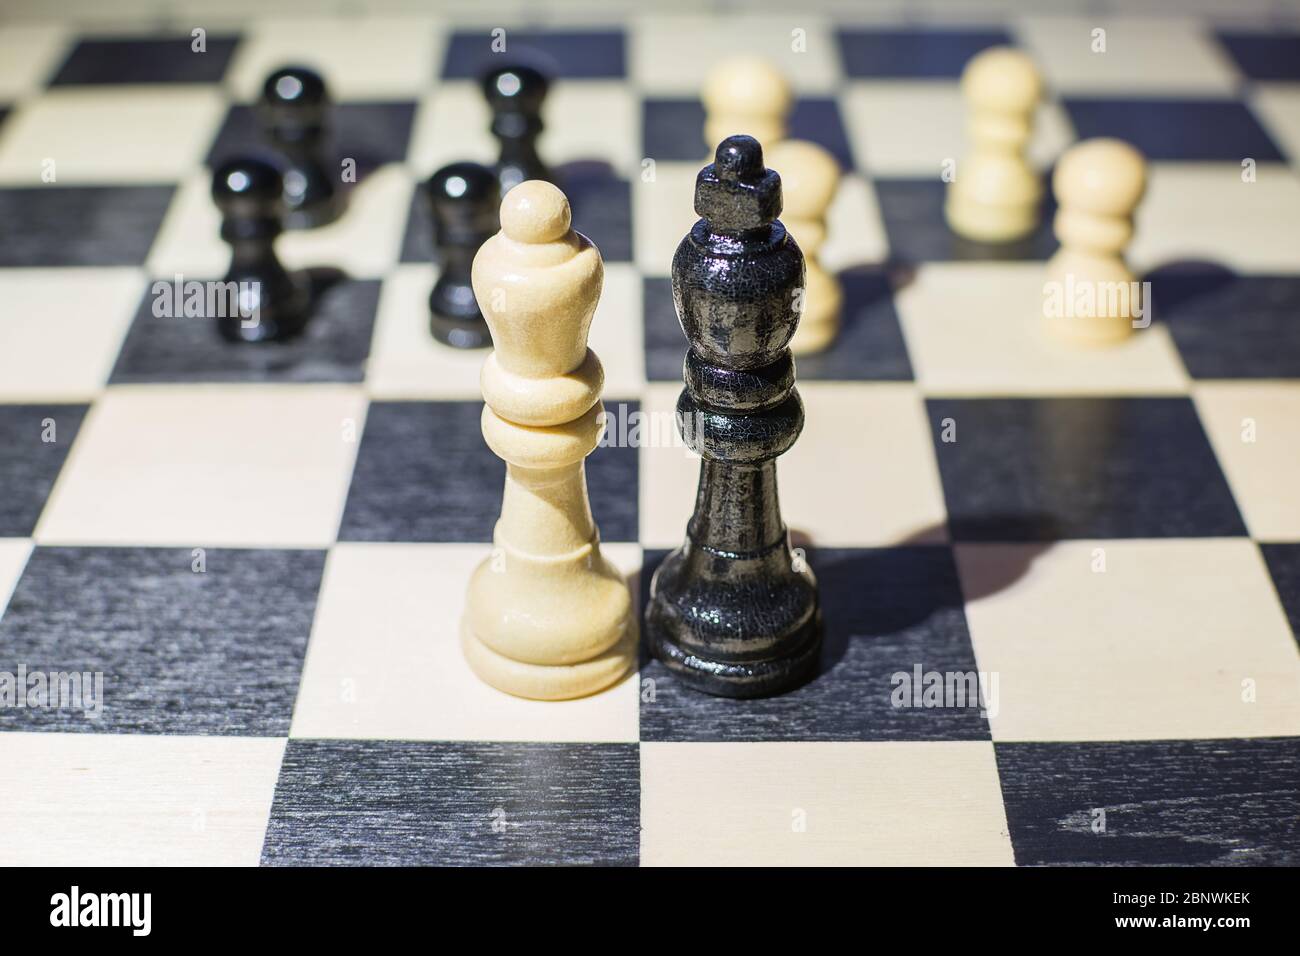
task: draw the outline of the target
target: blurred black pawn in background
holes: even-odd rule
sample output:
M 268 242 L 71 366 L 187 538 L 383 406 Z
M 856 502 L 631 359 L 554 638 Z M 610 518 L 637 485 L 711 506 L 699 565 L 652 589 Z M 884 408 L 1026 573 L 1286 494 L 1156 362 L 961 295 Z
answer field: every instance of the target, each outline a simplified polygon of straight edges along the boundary
M 471 286 L 472 262 L 479 248 L 498 228 L 500 193 L 497 177 L 492 170 L 476 163 L 460 162 L 448 165 L 434 173 L 423 189 L 434 224 L 435 243 L 441 270 L 430 296 L 431 332 L 438 341 L 459 348 L 478 348 L 492 345 L 490 335 Z
M 212 197 L 222 217 L 221 236 L 232 248 L 232 260 L 225 281 L 236 285 L 238 310 L 223 309 L 217 320 L 218 331 L 226 340 L 249 343 L 284 340 L 299 334 L 306 325 L 310 307 L 310 283 L 305 275 L 287 272 L 274 252 L 274 239 L 282 230 L 284 180 L 270 164 L 251 158 L 236 158 L 225 163 L 213 174 Z
M 344 209 L 344 197 L 335 180 L 341 175 L 324 152 L 332 104 L 321 75 L 307 68 L 290 66 L 277 70 L 266 79 L 257 108 L 258 121 L 269 144 L 284 158 L 286 165 L 283 173 L 286 229 L 316 228 L 337 219 Z
M 534 179 L 553 181 L 552 175 L 537 153 L 537 140 L 544 126 L 541 116 L 542 105 L 549 88 L 549 82 L 543 73 L 532 67 L 521 65 L 499 67 L 487 73 L 482 80 L 482 89 L 492 113 L 491 131 L 500 143 L 500 154 L 496 167 L 502 195 L 521 182 Z

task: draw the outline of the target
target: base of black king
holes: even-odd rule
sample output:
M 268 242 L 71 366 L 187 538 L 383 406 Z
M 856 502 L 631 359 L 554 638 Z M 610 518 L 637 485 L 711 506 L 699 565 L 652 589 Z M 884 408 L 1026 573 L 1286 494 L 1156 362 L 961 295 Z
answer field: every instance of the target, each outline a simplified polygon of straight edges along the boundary
M 669 670 L 695 689 L 725 697 L 759 697 L 789 690 L 815 675 L 821 646 L 821 619 L 815 577 L 791 548 L 777 498 L 776 459 L 793 445 L 803 426 L 803 406 L 794 387 L 794 366 L 787 344 L 797 325 L 796 299 L 804 281 L 803 255 L 777 219 L 781 206 L 780 177 L 764 167 L 758 142 L 738 135 L 720 144 L 715 161 L 697 179 L 695 209 L 702 217 L 678 247 L 672 270 L 675 305 L 689 344 L 677 413 L 684 440 L 703 459 L 696 505 L 684 546 L 666 557 L 652 581 L 645 631 L 650 650 Z
M 668 556 L 653 576 L 646 631 L 650 651 L 676 676 L 694 689 L 718 696 L 745 698 L 768 696 L 789 690 L 814 677 L 819 661 L 822 625 L 815 580 L 811 572 L 792 553 L 784 526 L 779 526 L 779 537 L 766 547 L 752 551 L 721 550 L 708 532 L 692 520 L 685 545 Z M 770 462 L 752 474 L 722 474 L 723 464 L 706 462 L 701 484 L 702 505 L 718 514 L 746 504 L 732 495 L 712 492 L 736 480 L 776 484 Z

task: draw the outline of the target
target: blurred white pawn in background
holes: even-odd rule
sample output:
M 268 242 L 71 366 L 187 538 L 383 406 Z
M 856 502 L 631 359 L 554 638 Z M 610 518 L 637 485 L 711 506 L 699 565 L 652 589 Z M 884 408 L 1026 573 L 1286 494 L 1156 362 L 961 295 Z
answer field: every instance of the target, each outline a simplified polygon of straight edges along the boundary
M 838 163 L 828 151 L 815 143 L 799 140 L 784 140 L 767 152 L 767 164 L 781 175 L 784 204 L 781 220 L 805 256 L 805 281 L 801 319 L 789 347 L 797 354 L 807 354 L 823 350 L 833 341 L 839 329 L 843 297 L 841 285 L 837 277 L 823 266 L 820 257 L 827 235 L 826 214 L 839 186 L 840 172 Z
M 945 212 L 950 227 L 964 238 L 982 242 L 1010 242 L 1028 236 L 1038 224 L 1043 190 L 1041 179 L 1025 157 L 1026 149 L 1033 132 L 1034 114 L 1042 94 L 1042 80 L 1032 60 L 1021 51 L 998 46 L 984 51 L 972 58 L 964 69 L 960 87 L 968 109 L 967 126 L 969 154 L 960 159 L 948 190 Z
M 1119 139 L 1097 138 L 1078 143 L 1063 154 L 1054 171 L 1053 186 L 1059 208 L 1053 226 L 1061 247 L 1047 263 L 1045 305 L 1051 304 L 1051 295 L 1059 296 L 1058 307 L 1046 309 L 1050 328 L 1064 340 L 1077 345 L 1115 345 L 1132 335 L 1135 317 L 1146 325 L 1150 303 L 1143 300 L 1138 282 L 1126 263 L 1123 255 L 1133 236 L 1133 215 L 1146 187 L 1146 164 L 1143 155 L 1133 146 Z
M 800 324 L 790 346 L 797 355 L 824 350 L 834 339 L 840 326 L 842 291 L 838 279 L 821 265 L 820 252 L 827 238 L 826 214 L 839 186 L 841 172 L 835 158 L 820 145 L 807 141 L 786 139 L 794 97 L 788 78 L 770 61 L 750 54 L 721 59 L 708 73 L 701 93 L 706 111 L 705 138 L 711 150 L 726 137 L 740 133 L 752 136 L 763 144 L 767 165 L 781 175 L 783 200 L 781 219 L 804 253 L 807 268 Z

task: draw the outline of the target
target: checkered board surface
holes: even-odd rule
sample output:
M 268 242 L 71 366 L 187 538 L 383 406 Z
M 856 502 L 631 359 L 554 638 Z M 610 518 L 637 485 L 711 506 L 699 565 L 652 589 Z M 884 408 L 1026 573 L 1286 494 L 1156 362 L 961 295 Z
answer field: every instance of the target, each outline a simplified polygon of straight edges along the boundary
M 1091 52 L 1092 20 L 1033 20 L 948 30 L 840 26 L 804 19 L 643 20 L 604 29 L 509 32 L 508 43 L 549 56 L 556 75 L 542 148 L 608 267 L 591 343 L 606 364 L 610 413 L 672 411 L 685 345 L 671 307 L 671 253 L 691 222 L 690 185 L 705 155 L 697 90 L 711 57 L 745 49 L 772 55 L 798 88 L 793 134 L 823 142 L 846 167 L 825 256 L 846 287 L 845 329 L 830 352 L 797 363 L 808 425 L 780 466 L 784 513 L 820 580 L 828 631 L 818 679 L 783 698 L 738 703 L 686 692 L 654 662 L 604 695 L 559 705 L 514 700 L 477 683 L 461 659 L 456 635 L 468 573 L 487 551 L 504 475 L 479 434 L 481 356 L 438 347 L 425 331 L 431 240 L 415 184 L 447 160 L 494 158 L 474 75 L 488 57 L 488 32 L 434 21 L 262 22 L 210 33 L 200 55 L 185 36 L 97 36 L 37 25 L 0 28 L 0 669 L 103 671 L 103 712 L 0 709 L 0 862 L 289 864 L 530 863 L 1294 864 L 1300 862 L 1300 178 L 1300 33 L 1178 21 L 1106 20 L 1108 52 Z M 1041 334 L 1041 265 L 1054 246 L 1048 229 L 1001 255 L 957 242 L 942 221 L 940 164 L 963 153 L 957 74 L 973 52 L 1008 41 L 1035 53 L 1051 86 L 1031 153 L 1045 169 L 1077 137 L 1112 134 L 1134 141 L 1152 162 L 1130 261 L 1153 283 L 1155 323 L 1119 349 L 1081 353 Z M 345 220 L 279 241 L 283 259 L 319 278 L 316 316 L 305 338 L 279 348 L 227 347 L 206 320 L 153 316 L 152 282 L 221 277 L 226 257 L 207 192 L 211 163 L 252 141 L 250 101 L 268 70 L 294 60 L 320 67 L 339 102 L 332 148 L 361 171 Z M 698 466 L 681 447 L 606 447 L 588 460 L 589 488 L 607 550 L 644 597 L 652 569 L 683 536 Z M 893 673 L 980 671 L 996 707 L 895 708 Z M 792 27 L 806 30 L 806 53 L 791 52 Z

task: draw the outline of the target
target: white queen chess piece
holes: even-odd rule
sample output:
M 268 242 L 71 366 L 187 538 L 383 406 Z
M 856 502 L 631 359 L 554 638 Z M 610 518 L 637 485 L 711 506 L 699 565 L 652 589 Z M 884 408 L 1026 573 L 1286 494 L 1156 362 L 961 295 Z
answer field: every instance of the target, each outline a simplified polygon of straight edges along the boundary
M 584 696 L 606 688 L 627 673 L 635 661 L 637 628 L 624 576 L 603 556 L 585 485 L 585 459 L 597 446 L 601 435 L 603 367 L 586 340 L 603 284 L 603 262 L 592 241 L 572 230 L 569 203 L 561 191 L 545 181 L 527 181 L 510 190 L 501 204 L 501 230 L 482 245 L 473 262 L 472 284 L 496 348 L 482 366 L 481 384 L 485 402 L 481 427 L 488 446 L 508 464 L 503 505 L 494 533 L 494 551 L 471 575 L 461 632 L 464 654 L 475 673 L 491 686 L 521 697 L 554 700 Z

